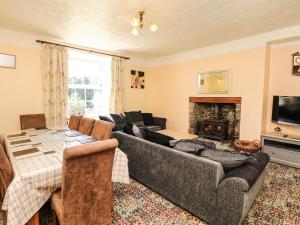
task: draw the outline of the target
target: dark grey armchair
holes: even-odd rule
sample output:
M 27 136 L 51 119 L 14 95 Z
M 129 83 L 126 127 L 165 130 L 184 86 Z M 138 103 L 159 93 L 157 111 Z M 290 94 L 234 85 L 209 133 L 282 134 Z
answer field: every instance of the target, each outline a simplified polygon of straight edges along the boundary
M 111 114 L 111 116 L 113 120 L 116 125 L 114 131 L 118 130 L 122 130 L 124 125 L 126 122 L 133 123 L 140 127 L 144 127 L 147 128 L 152 131 L 156 131 L 164 129 L 166 129 L 166 124 L 167 118 L 155 117 L 151 114 L 153 113 L 143 113 L 140 111 L 131 111 L 129 112 L 124 112 L 125 116 L 124 116 L 120 114 Z

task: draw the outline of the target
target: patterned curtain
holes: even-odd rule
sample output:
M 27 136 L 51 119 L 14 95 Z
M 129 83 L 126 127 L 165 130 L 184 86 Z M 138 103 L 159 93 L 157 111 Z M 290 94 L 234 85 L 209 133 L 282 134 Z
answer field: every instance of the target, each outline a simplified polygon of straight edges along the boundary
M 67 50 L 64 48 L 59 46 L 47 44 L 43 44 L 42 51 L 42 86 L 43 96 L 44 110 L 46 117 L 47 122 L 47 126 L 65 126 L 67 123 L 67 110 L 68 88 L 68 80 L 67 73 L 68 57 Z
M 110 94 L 109 109 L 110 113 L 121 113 L 124 111 L 123 100 L 124 95 L 123 78 L 123 70 L 124 72 L 123 65 L 123 59 L 122 59 L 118 57 L 114 57 L 112 58 L 111 69 L 111 89 Z

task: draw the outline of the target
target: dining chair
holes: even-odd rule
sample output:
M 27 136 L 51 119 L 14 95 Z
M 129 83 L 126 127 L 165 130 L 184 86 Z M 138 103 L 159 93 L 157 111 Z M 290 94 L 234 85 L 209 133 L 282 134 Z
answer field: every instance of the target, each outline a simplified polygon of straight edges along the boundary
M 114 156 L 114 153 L 118 143 L 116 139 L 110 139 L 103 141 L 99 141 L 83 145 L 72 147 L 65 149 L 63 156 L 61 189 L 53 193 L 51 197 L 51 201 L 53 225 L 57 225 L 57 217 L 61 225 L 72 225 L 76 224 L 93 225 L 100 224 L 98 225 L 112 224 L 112 214 L 111 214 L 113 190 L 112 185 L 112 172 Z
M 79 127 L 78 131 L 83 134 L 87 135 L 91 135 L 92 130 L 95 122 L 95 119 L 87 118 L 88 117 L 83 117 L 80 121 Z
M 113 123 L 101 120 L 97 120 L 94 125 L 91 135 L 93 137 L 97 140 L 106 140 L 111 138 L 112 130 L 114 128 L 115 124 L 113 124 Z
M 14 175 L 10 162 L 1 144 L 0 147 L 0 170 L 1 188 L 1 202 L 3 202 L 4 196 L 6 192 L 7 188 L 13 179 Z M 7 221 L 7 211 L 4 211 L 2 210 L 3 225 L 6 225 Z
M 20 118 L 21 130 L 30 129 L 28 128 L 45 129 L 46 127 L 46 121 L 45 114 L 29 114 L 25 115 L 20 115 Z
M 69 121 L 68 126 L 70 129 L 78 131 L 80 122 L 83 117 L 84 116 L 76 115 L 71 115 Z

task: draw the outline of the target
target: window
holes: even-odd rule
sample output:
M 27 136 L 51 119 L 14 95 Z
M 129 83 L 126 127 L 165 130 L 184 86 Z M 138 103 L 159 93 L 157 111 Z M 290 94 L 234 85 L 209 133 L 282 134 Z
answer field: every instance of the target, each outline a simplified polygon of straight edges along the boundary
M 111 70 L 111 58 L 95 55 L 73 51 L 69 51 L 68 72 L 68 115 L 74 114 L 87 115 L 85 116 L 95 117 L 101 114 L 107 114 L 109 105 L 110 78 Z

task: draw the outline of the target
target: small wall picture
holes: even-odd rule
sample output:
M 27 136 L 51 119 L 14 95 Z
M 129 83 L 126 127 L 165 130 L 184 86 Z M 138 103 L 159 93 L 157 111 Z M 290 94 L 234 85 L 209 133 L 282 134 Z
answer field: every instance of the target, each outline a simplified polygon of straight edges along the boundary
M 0 53 L 0 67 L 7 68 L 16 69 L 16 56 L 14 55 Z
M 145 78 L 145 73 L 141 71 L 131 70 L 131 88 L 142 89 L 146 88 L 145 87 L 145 81 L 144 76 Z

